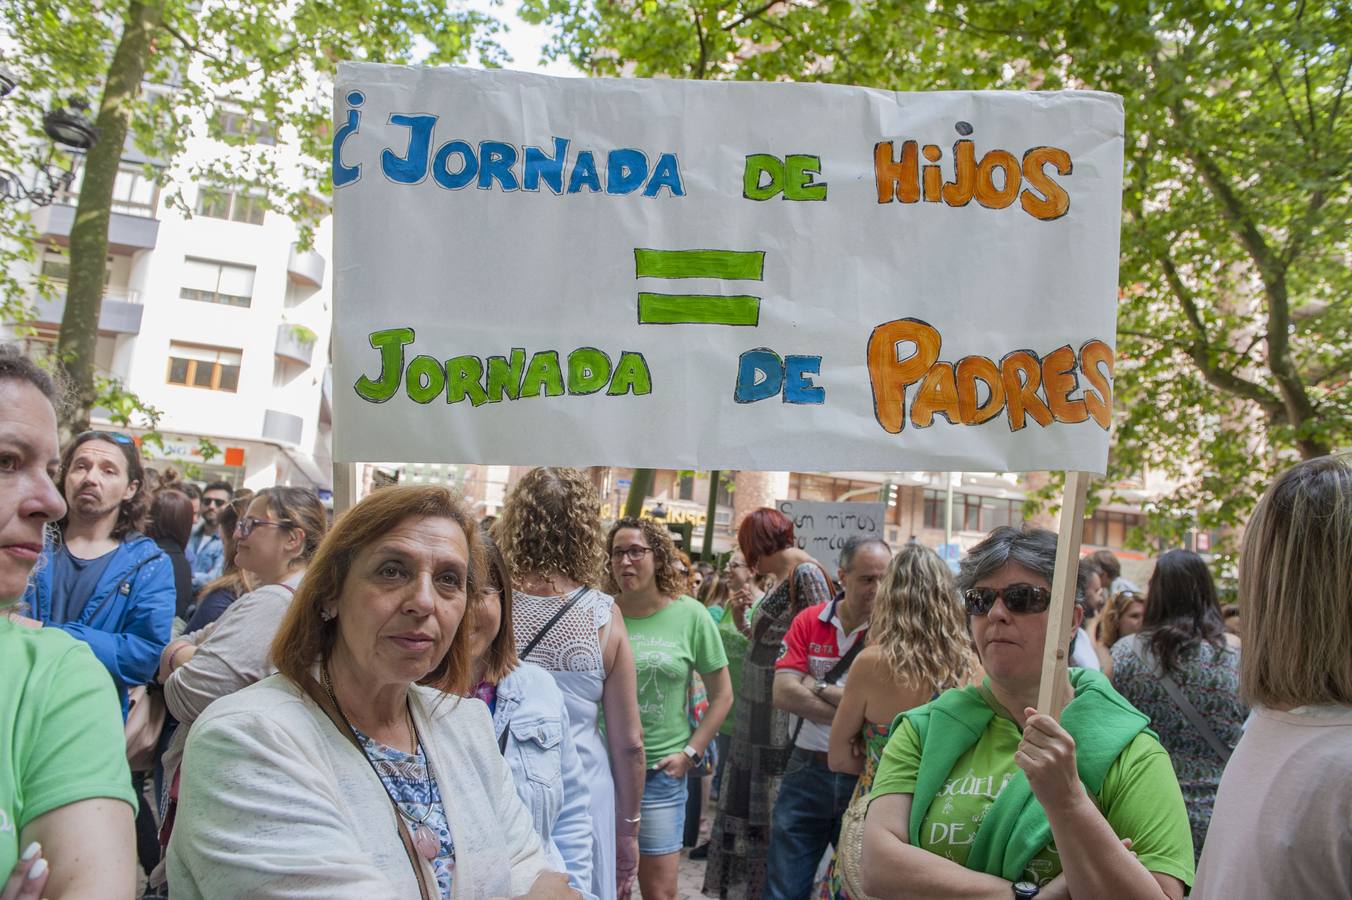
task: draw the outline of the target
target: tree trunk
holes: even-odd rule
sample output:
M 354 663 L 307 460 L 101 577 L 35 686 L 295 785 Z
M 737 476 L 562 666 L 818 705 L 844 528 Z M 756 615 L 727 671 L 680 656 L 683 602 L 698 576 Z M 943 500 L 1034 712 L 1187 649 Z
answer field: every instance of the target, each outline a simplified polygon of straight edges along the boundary
M 162 0 L 132 0 L 127 6 L 122 34 L 110 65 L 96 123 L 101 135 L 89 152 L 70 238 L 70 277 L 57 350 L 74 396 L 62 423 L 65 438 L 87 429 L 95 397 L 94 362 L 105 273 L 113 189 L 131 117 L 131 103 L 137 97 L 149 58 L 153 37 L 161 22 L 163 13 Z
M 624 511 L 624 516 L 637 518 L 641 516 L 643 502 L 651 492 L 654 482 L 655 470 L 646 468 L 635 468 L 633 473 Z
M 789 484 L 788 473 L 780 472 L 767 472 L 737 471 L 734 480 L 733 503 L 734 508 L 732 526 L 734 533 L 745 516 L 756 509 L 763 507 L 775 508 L 777 500 L 787 498 Z

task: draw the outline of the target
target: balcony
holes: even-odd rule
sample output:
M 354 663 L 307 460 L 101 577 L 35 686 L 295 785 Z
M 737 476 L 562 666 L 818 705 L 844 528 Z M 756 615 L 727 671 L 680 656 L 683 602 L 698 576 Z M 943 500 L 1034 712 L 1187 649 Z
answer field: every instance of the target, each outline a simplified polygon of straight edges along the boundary
M 266 409 L 262 430 L 262 435 L 264 439 L 295 446 L 301 443 L 304 426 L 304 420 L 298 416 L 271 409 Z
M 144 309 L 140 302 L 139 294 L 135 291 L 105 292 L 100 309 L 98 328 L 99 333 L 139 335 Z M 64 286 L 58 286 L 63 295 L 53 299 L 35 298 L 33 305 L 34 314 L 31 323 L 41 325 L 59 325 L 62 320 L 65 305 Z
M 299 326 L 284 322 L 278 325 L 275 349 L 275 355 L 287 361 L 306 367 L 311 365 L 316 339 L 312 332 Z
M 324 257 L 314 250 L 300 251 L 294 243 L 291 248 L 290 257 L 288 263 L 288 277 L 294 283 L 316 288 L 322 285 L 326 264 Z
M 130 255 L 142 250 L 150 250 L 156 247 L 159 223 L 155 218 L 115 210 L 110 214 L 109 229 L 109 253 L 121 255 Z M 75 206 L 61 204 L 54 204 L 36 209 L 31 214 L 35 226 L 44 239 L 63 245 L 68 245 L 75 214 Z

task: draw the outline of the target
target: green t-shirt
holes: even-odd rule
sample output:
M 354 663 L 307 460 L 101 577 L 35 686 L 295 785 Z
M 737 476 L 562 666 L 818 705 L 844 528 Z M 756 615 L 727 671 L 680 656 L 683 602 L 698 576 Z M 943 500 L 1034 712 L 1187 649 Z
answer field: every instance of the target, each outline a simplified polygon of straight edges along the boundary
M 1194 860 L 1190 828 L 1183 798 L 1168 755 L 1156 739 L 1143 732 L 1133 739 L 1108 769 L 1101 794 L 1093 799 L 1118 837 L 1133 839 L 1132 850 L 1148 870 L 1177 877 L 1190 886 L 1194 877 Z M 979 741 L 959 758 L 922 822 L 920 847 L 965 866 L 974 836 L 989 806 L 1019 770 L 1014 757 L 1022 735 L 1016 724 L 999 704 L 991 704 L 996 712 Z M 914 793 L 919 769 L 921 745 L 918 733 L 909 721 L 903 720 L 890 738 L 876 772 L 870 797 Z M 1033 857 L 1023 876 L 1043 887 L 1063 870 L 1053 842 Z
M 74 802 L 95 798 L 118 798 L 137 808 L 126 756 L 120 705 L 111 677 L 86 644 L 55 628 L 29 629 L 0 616 L 0 762 L 0 881 L 7 877 L 19 858 L 21 830 L 41 815 Z
M 729 675 L 734 696 L 741 690 L 740 680 L 743 663 L 749 643 L 748 638 L 739 631 L 734 623 L 732 614 L 728 613 L 718 622 L 718 631 L 727 660 Z M 734 708 L 730 710 L 720 729 L 721 734 L 732 736 L 735 725 Z
M 704 675 L 726 667 L 727 660 L 716 626 L 704 607 L 695 599 L 682 595 L 656 613 L 642 618 L 624 617 L 637 669 L 639 711 L 644 734 L 646 761 L 649 768 L 664 757 L 680 751 L 688 743 L 691 733 L 688 715 L 688 690 L 692 670 Z

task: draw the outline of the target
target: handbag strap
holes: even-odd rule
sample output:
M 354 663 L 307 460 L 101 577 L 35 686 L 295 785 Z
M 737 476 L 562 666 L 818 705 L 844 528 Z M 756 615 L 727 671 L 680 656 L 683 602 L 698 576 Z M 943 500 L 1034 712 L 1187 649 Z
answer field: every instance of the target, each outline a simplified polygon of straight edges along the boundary
M 540 642 L 573 606 L 580 600 L 587 590 L 587 585 L 584 584 L 575 590 L 568 600 L 546 623 L 518 654 L 519 661 L 524 661 L 533 650 Z
M 1223 765 L 1227 763 L 1233 751 L 1223 743 L 1193 704 L 1187 698 L 1176 681 L 1157 664 L 1152 665 L 1151 661 L 1147 659 L 1142 646 L 1142 642 L 1138 637 L 1133 643 L 1133 651 L 1137 657 L 1156 677 L 1170 699 L 1218 757 Z
M 833 666 L 823 677 L 823 681 L 829 684 L 834 684 L 840 677 L 846 673 L 853 662 L 865 646 L 867 639 L 867 628 L 857 636 L 850 648 Z M 791 736 L 790 747 L 795 746 L 805 720 L 800 717 Z
M 412 837 L 400 811 L 396 806 L 393 810 L 400 838 L 418 883 L 421 900 L 434 900 L 434 895 L 427 883 L 421 855 L 416 851 Z M 335 706 L 325 692 L 310 678 L 303 687 L 307 694 L 327 716 L 339 732 L 344 735 L 357 751 L 365 757 L 365 752 Z M 394 800 L 389 798 L 393 808 Z

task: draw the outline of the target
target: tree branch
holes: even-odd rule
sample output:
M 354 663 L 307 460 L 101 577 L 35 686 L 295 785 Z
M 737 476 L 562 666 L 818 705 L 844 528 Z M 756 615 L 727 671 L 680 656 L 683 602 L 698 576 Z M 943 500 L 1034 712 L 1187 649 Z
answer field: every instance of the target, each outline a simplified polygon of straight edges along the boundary
M 694 8 L 694 23 L 697 35 L 699 47 L 699 56 L 695 75 L 697 79 L 703 80 L 705 76 L 708 56 L 704 29 L 702 25 L 702 18 L 698 10 Z
M 743 14 L 728 24 L 721 26 L 723 31 L 730 31 L 751 20 L 759 18 L 765 13 L 774 7 L 781 4 L 785 0 L 771 0 L 753 11 Z
M 1213 349 L 1195 298 L 1184 283 L 1171 258 L 1165 253 L 1159 261 L 1164 272 L 1167 283 L 1182 307 L 1195 335 L 1195 340 L 1185 345 L 1185 350 L 1208 382 L 1229 393 L 1256 403 L 1271 416 L 1279 416 L 1286 410 L 1282 400 L 1261 385 L 1220 366 L 1213 357 Z
M 197 53 L 215 62 L 220 63 L 225 62 L 221 58 L 209 52 L 199 44 L 190 40 L 184 35 L 174 26 L 167 22 L 163 22 L 162 27 L 186 49 L 191 53 Z

